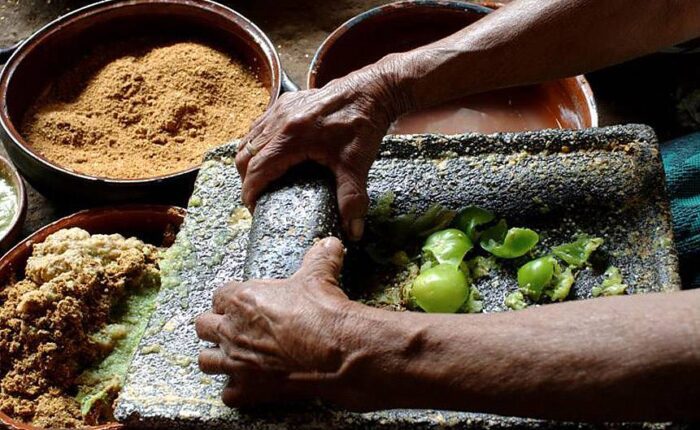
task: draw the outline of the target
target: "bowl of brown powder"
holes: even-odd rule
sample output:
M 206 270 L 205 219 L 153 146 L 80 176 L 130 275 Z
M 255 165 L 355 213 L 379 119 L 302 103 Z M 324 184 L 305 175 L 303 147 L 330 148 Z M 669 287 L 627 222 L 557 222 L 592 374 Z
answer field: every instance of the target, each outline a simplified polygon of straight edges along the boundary
M 282 74 L 279 59 L 269 39 L 255 25 L 233 10 L 206 0 L 138 0 L 103 2 L 80 9 L 53 22 L 30 37 L 10 59 L 0 78 L 0 136 L 11 158 L 28 181 L 45 195 L 73 202 L 138 201 L 182 201 L 189 193 L 203 154 L 211 148 L 244 136 L 255 119 L 261 115 L 279 94 Z

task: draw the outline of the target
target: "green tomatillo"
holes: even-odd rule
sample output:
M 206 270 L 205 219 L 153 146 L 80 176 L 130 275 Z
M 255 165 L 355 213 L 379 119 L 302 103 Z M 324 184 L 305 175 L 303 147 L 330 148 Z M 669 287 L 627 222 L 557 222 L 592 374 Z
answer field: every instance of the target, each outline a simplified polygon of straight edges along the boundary
M 564 301 L 568 296 L 574 283 L 575 279 L 572 269 L 569 267 L 562 271 L 560 266 L 557 262 L 555 265 L 555 272 L 550 286 L 544 290 L 544 294 L 548 296 L 553 302 L 560 301 Z
M 555 267 L 558 263 L 554 257 L 549 255 L 533 260 L 525 264 L 518 270 L 517 275 L 518 284 L 522 292 L 534 301 L 538 301 L 540 298 L 544 289 L 550 286 L 555 272 Z
M 604 279 L 600 285 L 592 288 L 592 297 L 622 295 L 629 286 L 623 282 L 622 274 L 618 268 L 614 266 L 610 266 L 604 273 Z
M 516 291 L 508 294 L 506 297 L 504 302 L 507 307 L 513 310 L 521 310 L 527 307 L 528 305 L 522 292 L 520 291 Z
M 575 241 L 557 246 L 551 249 L 553 254 L 571 266 L 577 268 L 583 266 L 588 260 L 593 252 L 603 244 L 603 238 L 591 237 L 587 235 L 579 235 Z
M 460 310 L 469 297 L 470 282 L 467 276 L 456 266 L 449 264 L 440 264 L 431 268 L 421 272 L 415 279 L 408 292 L 409 303 L 413 303 L 428 313 L 454 313 Z
M 465 256 L 473 247 L 472 242 L 466 234 L 460 230 L 452 228 L 439 231 L 432 234 L 426 240 L 422 249 L 428 259 L 434 259 L 439 264 L 449 264 L 455 266 L 459 266 Z
M 501 220 L 498 224 L 490 228 L 482 233 L 480 243 L 482 248 L 497 257 L 510 259 L 519 257 L 524 255 L 534 247 L 539 242 L 539 235 L 532 230 L 525 228 L 508 228 L 505 220 Z
M 476 230 L 476 227 L 489 223 L 494 220 L 494 215 L 490 212 L 481 208 L 473 206 L 469 206 L 460 211 L 455 218 L 454 224 L 461 230 L 466 233 L 469 238 L 474 241 L 478 238 L 479 234 Z

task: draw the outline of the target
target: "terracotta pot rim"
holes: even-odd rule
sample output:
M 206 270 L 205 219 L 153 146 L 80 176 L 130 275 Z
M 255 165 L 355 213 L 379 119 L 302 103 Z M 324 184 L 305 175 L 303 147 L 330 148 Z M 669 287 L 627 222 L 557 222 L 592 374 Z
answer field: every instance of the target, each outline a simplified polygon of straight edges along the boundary
M 153 4 L 176 5 L 205 10 L 223 17 L 241 28 L 250 40 L 260 47 L 269 61 L 271 72 L 270 92 L 271 96 L 267 108 L 271 106 L 280 94 L 282 87 L 282 69 L 279 55 L 270 39 L 257 25 L 235 10 L 211 0 L 104 0 L 82 7 L 63 15 L 43 26 L 22 42 L 9 59 L 0 73 L 0 100 L 5 100 L 11 77 L 27 53 L 57 32 L 61 31 L 60 26 L 80 21 L 117 8 Z M 125 185 L 150 185 L 194 173 L 199 170 L 199 165 L 175 172 L 147 178 L 127 179 L 112 178 L 90 175 L 70 170 L 46 158 L 34 151 L 15 126 L 9 115 L 7 105 L 4 101 L 0 108 L 0 126 L 21 151 L 41 164 L 43 168 L 53 173 L 59 173 L 94 183 Z
M 495 7 L 504 5 L 498 2 L 491 2 L 487 5 L 451 0 L 402 0 L 395 2 L 375 7 L 361 13 L 347 20 L 326 37 L 314 54 L 307 75 L 307 88 L 318 88 L 317 72 L 328 52 L 333 49 L 337 41 L 354 27 L 379 14 L 389 14 L 397 10 L 404 10 L 412 8 L 436 8 L 466 11 L 473 13 L 485 15 L 493 11 Z M 575 80 L 585 102 L 583 109 L 587 109 L 588 117 L 580 119 L 584 122 L 589 122 L 588 127 L 599 127 L 599 114 L 591 86 L 583 74 L 571 77 L 555 80 L 550 82 L 564 81 L 570 79 Z M 581 116 L 587 112 L 580 112 Z
M 135 212 L 171 214 L 180 216 L 183 220 L 186 213 L 186 209 L 175 205 L 155 204 L 123 204 L 84 209 L 65 216 L 43 226 L 22 240 L 0 257 L 0 270 L 5 266 L 10 255 L 29 244 L 36 243 L 34 239 L 59 226 L 81 218 L 93 218 L 114 212 Z
M 307 88 L 316 88 L 316 69 L 327 52 L 332 49 L 338 39 L 339 39 L 354 27 L 375 16 L 381 14 L 390 13 L 395 10 L 403 10 L 413 8 L 442 8 L 460 10 L 468 10 L 472 12 L 485 15 L 494 10 L 485 6 L 473 3 L 469 3 L 453 0 L 401 0 L 395 2 L 374 7 L 358 14 L 343 23 L 327 36 L 316 51 L 312 59 L 307 75 Z
M 595 100 L 594 95 L 592 88 L 590 84 L 584 75 L 579 75 L 566 79 L 574 79 L 578 82 L 578 86 L 580 89 L 586 102 L 586 107 L 589 111 L 590 121 L 590 127 L 599 127 L 599 114 L 597 104 Z

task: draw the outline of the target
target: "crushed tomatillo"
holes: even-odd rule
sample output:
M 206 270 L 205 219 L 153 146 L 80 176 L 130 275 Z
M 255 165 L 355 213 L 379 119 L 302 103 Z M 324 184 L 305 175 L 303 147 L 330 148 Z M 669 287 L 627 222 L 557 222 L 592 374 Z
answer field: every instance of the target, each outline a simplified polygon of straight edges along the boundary
M 439 265 L 445 263 L 455 266 L 459 266 L 466 254 L 473 248 L 473 244 L 467 235 L 458 229 L 451 228 L 436 232 L 430 235 L 425 242 L 422 249 L 426 256 L 436 260 Z
M 520 257 L 524 255 L 534 247 L 539 242 L 539 235 L 531 229 L 523 228 L 508 228 L 505 220 L 501 220 L 499 223 L 485 231 L 481 235 L 481 247 L 488 252 L 498 257 L 509 259 Z

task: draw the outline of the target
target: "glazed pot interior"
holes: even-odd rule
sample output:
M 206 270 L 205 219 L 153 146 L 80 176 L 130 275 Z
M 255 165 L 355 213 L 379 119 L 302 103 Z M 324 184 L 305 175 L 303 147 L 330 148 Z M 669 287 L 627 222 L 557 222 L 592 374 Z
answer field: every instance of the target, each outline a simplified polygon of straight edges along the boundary
M 484 17 L 491 9 L 471 4 L 440 1 L 409 1 L 382 6 L 366 12 L 350 20 L 330 35 L 319 49 L 309 71 L 308 88 L 320 88 L 330 81 L 375 62 L 390 53 L 404 52 L 441 39 L 458 31 Z M 539 84 L 536 89 L 537 96 L 551 114 L 560 128 L 581 128 L 597 126 L 597 116 L 590 88 L 581 76 Z
M 487 9 L 479 6 L 415 2 L 408 2 L 376 8 L 356 17 L 331 34 L 319 50 L 312 66 L 309 78 L 309 88 L 320 88 L 333 79 L 344 76 L 353 71 L 375 62 L 390 53 L 404 52 L 438 40 L 456 32 L 486 15 Z
M 138 38 L 154 38 L 166 40 L 197 40 L 221 49 L 251 67 L 271 94 L 271 103 L 280 91 L 280 68 L 278 58 L 262 33 L 253 25 L 228 9 L 214 3 L 199 1 L 173 0 L 158 0 L 133 2 L 107 2 L 81 10 L 56 23 L 49 25 L 30 39 L 11 60 L 2 83 L 5 94 L 3 112 L 10 124 L 6 124 L 15 139 L 22 141 L 18 129 L 26 112 L 37 98 L 61 72 L 71 67 L 95 47 L 105 43 Z

